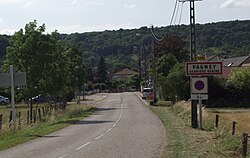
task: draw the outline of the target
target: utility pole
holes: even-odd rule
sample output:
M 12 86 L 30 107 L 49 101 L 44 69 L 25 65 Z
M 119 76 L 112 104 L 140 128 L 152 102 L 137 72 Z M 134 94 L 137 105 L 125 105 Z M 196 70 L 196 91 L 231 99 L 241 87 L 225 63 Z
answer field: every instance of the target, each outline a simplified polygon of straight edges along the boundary
M 138 62 L 139 76 L 139 80 L 138 78 L 139 82 L 139 90 L 141 90 L 141 76 L 142 78 L 141 71 L 141 49 L 138 49 Z
M 138 75 L 139 84 L 138 82 L 139 89 L 141 92 L 141 80 L 142 76 L 141 69 L 141 49 L 143 48 L 139 47 L 139 49 L 137 45 L 136 47 L 137 52 L 138 50 L 138 69 L 139 75 L 138 73 L 139 77 Z M 143 34 L 138 33 L 134 34 L 138 37 L 142 35 Z
M 156 74 L 155 61 L 156 63 L 155 58 L 155 52 L 154 48 L 155 48 L 154 40 L 152 37 L 152 57 L 153 55 L 152 64 L 153 72 L 152 76 L 153 88 L 153 103 L 157 103 L 156 88 Z
M 195 61 L 196 53 L 196 43 L 195 26 L 195 1 L 202 1 L 200 0 L 179 0 L 179 2 L 185 2 L 189 1 L 190 3 L 190 62 L 194 62 Z M 191 100 L 191 124 L 193 128 L 197 128 L 198 127 L 197 112 L 197 101 Z M 190 79 L 190 86 L 191 84 L 191 77 Z
M 195 0 L 189 0 L 190 2 L 190 62 L 195 61 L 194 58 L 195 56 L 196 58 L 196 44 L 195 27 Z M 191 124 L 193 128 L 197 128 L 198 127 L 197 112 L 197 102 L 193 100 L 191 100 Z M 190 85 L 191 83 L 191 78 L 190 80 Z

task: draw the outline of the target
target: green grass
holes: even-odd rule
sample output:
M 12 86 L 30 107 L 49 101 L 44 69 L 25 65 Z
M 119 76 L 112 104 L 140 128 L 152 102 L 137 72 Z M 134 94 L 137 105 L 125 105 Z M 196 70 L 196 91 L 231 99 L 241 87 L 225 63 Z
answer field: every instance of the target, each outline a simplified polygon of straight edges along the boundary
M 69 105 L 65 111 L 52 111 L 50 116 L 44 117 L 42 121 L 32 126 L 29 126 L 24 129 L 20 130 L 21 131 L 11 132 L 9 131 L 1 134 L 0 137 L 0 150 L 3 150 L 31 140 L 44 136 L 50 133 L 61 129 L 70 125 L 69 122 L 73 122 L 82 120 L 85 117 L 89 116 L 95 109 L 94 107 L 84 105 Z
M 156 113 L 161 120 L 165 128 L 166 132 L 166 139 L 165 148 L 162 157 L 165 158 L 201 158 L 206 157 L 211 158 L 215 158 L 234 157 L 239 156 L 238 152 L 240 144 L 239 138 L 235 137 L 236 136 L 231 136 L 229 132 L 223 129 L 214 129 L 212 122 L 203 122 L 205 130 L 196 129 L 190 128 L 190 114 L 181 107 L 180 106 L 174 107 L 176 106 L 170 107 L 165 107 L 149 106 L 155 114 Z

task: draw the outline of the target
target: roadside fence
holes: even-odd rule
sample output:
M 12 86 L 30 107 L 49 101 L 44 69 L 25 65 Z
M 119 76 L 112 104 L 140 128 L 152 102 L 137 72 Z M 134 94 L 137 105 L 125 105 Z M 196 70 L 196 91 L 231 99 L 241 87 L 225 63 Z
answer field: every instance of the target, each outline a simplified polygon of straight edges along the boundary
M 50 112 L 53 109 L 48 106 L 46 105 L 47 106 L 37 107 L 31 113 L 30 110 L 20 111 L 19 110 L 16 114 L 17 122 L 16 120 L 17 129 L 20 130 L 23 128 L 30 126 L 31 126 L 38 121 L 42 121 L 47 116 L 49 116 Z M 11 126 L 13 125 L 12 118 L 12 110 L 9 110 L 9 116 L 5 116 L 3 115 L 7 113 L 1 114 L 0 112 L 0 133 L 11 130 Z
M 241 156 L 244 158 L 247 156 L 248 150 L 248 139 L 250 136 L 248 136 L 248 133 L 242 133 L 241 138 L 241 148 L 240 153 L 241 151 Z M 236 126 L 238 123 L 234 121 L 232 123 L 232 132 L 231 130 L 232 135 L 235 135 L 236 133 Z M 218 128 L 219 128 L 219 119 L 220 117 L 217 113 L 215 116 L 215 127 Z

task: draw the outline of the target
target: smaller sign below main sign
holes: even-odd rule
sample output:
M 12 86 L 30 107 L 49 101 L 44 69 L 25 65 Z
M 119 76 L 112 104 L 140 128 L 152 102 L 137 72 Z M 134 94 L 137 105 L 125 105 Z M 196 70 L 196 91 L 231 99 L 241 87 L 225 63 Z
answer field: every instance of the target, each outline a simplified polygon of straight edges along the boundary
M 208 100 L 208 94 L 191 94 L 191 100 Z
M 189 76 L 197 76 L 201 75 L 204 76 L 213 75 L 217 75 L 222 74 L 222 62 L 186 62 L 186 75 Z

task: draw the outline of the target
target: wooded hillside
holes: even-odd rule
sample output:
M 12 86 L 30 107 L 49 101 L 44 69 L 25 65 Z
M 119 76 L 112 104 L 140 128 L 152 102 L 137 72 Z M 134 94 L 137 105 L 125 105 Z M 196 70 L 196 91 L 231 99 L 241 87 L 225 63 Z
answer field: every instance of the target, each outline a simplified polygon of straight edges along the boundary
M 137 62 L 138 58 L 137 53 L 138 50 L 143 52 L 142 47 L 143 41 L 149 44 L 151 40 L 150 30 L 146 27 L 142 27 L 139 29 L 126 30 L 122 29 L 115 31 L 92 32 L 86 33 L 59 34 L 60 41 L 65 45 L 69 43 L 80 44 L 80 50 L 84 58 L 89 61 L 89 62 L 92 67 L 96 67 L 101 55 L 106 58 L 107 66 L 112 73 L 125 67 L 129 67 L 133 69 L 137 69 Z M 237 21 L 221 22 L 205 24 L 196 24 L 197 46 L 197 54 L 205 54 L 210 55 L 219 53 L 226 57 L 230 57 L 248 55 L 250 54 L 250 20 L 245 21 Z M 172 26 L 155 28 L 155 34 L 160 37 L 167 32 L 169 32 L 182 37 L 186 43 L 187 50 L 189 46 L 189 25 L 179 25 L 177 26 Z M 0 50 L 1 62 L 3 60 L 10 36 L 5 36 L 0 36 Z M 137 45 L 137 50 L 135 48 Z

